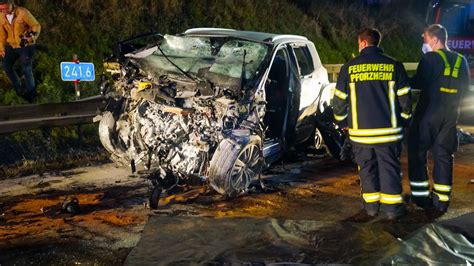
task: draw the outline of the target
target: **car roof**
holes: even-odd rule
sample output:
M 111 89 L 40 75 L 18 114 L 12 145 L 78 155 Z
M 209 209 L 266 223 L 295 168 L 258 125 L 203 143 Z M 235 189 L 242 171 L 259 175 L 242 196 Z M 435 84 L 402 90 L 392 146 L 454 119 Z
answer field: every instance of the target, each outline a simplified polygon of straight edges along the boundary
M 193 28 L 185 31 L 183 34 L 187 36 L 225 36 L 232 37 L 249 40 L 260 42 L 271 43 L 277 45 L 280 43 L 292 41 L 308 41 L 307 37 L 296 35 L 282 34 L 266 33 L 262 32 L 246 31 L 242 31 L 233 29 L 223 28 Z

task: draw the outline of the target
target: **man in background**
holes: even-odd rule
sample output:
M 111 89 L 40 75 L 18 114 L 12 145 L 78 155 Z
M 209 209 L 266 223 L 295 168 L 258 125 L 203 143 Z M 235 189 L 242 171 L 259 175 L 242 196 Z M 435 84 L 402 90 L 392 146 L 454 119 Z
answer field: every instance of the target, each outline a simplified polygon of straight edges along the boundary
M 412 199 L 416 205 L 425 209 L 433 209 L 441 214 L 447 211 L 451 197 L 453 173 L 453 155 L 458 146 L 457 130 L 456 129 L 460 105 L 463 95 L 469 90 L 470 78 L 469 67 L 465 57 L 447 48 L 447 31 L 442 25 L 434 24 L 425 29 L 423 36 L 424 40 L 423 49 L 424 54 L 418 66 L 416 74 L 413 78 L 412 83 L 413 88 L 421 90 L 420 98 L 417 104 L 412 124 L 409 131 L 408 142 L 409 175 Z M 433 189 L 431 193 L 427 165 L 427 155 L 428 150 L 432 151 L 434 161 L 433 176 Z
M 10 80 L 18 95 L 22 97 L 26 100 L 31 103 L 36 96 L 35 80 L 33 74 L 32 67 L 35 50 L 35 43 L 41 31 L 41 26 L 32 14 L 25 8 L 17 6 L 10 0 L 0 0 L 0 56 L 3 57 L 3 65 L 5 72 Z M 14 64 L 20 59 L 23 74 L 25 81 L 23 86 L 14 68 Z

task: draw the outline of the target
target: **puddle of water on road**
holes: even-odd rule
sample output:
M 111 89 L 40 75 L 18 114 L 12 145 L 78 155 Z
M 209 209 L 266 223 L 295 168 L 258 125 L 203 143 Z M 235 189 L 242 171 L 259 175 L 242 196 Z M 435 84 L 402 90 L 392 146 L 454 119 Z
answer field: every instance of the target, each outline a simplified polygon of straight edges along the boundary
M 144 229 L 140 242 L 130 253 L 125 261 L 125 265 L 172 264 L 192 263 L 205 264 L 221 264 L 234 263 L 243 264 L 300 263 L 309 264 L 344 263 L 369 265 L 399 263 L 454 262 L 463 264 L 469 261 L 474 261 L 474 213 L 470 211 L 446 220 L 439 220 L 437 215 L 409 208 L 408 214 L 396 221 L 387 221 L 380 218 L 371 218 L 362 211 L 344 220 L 299 220 L 271 218 L 239 217 L 193 217 L 152 215 Z
M 135 265 L 189 263 L 267 263 L 287 262 L 300 263 L 374 263 L 381 259 L 389 249 L 400 242 L 391 231 L 397 230 L 394 226 L 386 223 L 331 222 L 331 221 L 288 220 L 245 218 L 230 218 L 168 217 L 152 216 L 145 228 L 139 243 L 128 256 L 126 261 L 126 265 Z M 422 225 L 410 225 L 414 228 L 418 228 Z

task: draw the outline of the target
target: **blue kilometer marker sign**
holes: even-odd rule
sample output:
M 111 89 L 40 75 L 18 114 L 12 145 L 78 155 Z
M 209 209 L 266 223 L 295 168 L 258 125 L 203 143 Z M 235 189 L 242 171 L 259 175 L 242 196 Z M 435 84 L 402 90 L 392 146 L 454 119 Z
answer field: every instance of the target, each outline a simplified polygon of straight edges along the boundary
M 61 70 L 61 79 L 64 81 L 75 81 L 77 80 L 82 81 L 95 81 L 95 76 L 94 65 L 93 63 L 79 62 L 81 63 L 69 62 L 61 62 L 60 66 Z

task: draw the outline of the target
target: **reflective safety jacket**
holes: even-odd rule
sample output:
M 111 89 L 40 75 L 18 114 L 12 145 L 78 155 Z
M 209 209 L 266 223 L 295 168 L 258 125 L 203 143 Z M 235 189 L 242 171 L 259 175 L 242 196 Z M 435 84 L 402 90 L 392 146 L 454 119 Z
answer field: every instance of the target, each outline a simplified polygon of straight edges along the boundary
M 455 125 L 459 115 L 459 108 L 463 95 L 468 91 L 470 83 L 470 75 L 468 63 L 465 57 L 455 52 L 442 49 L 435 52 L 426 53 L 422 58 L 418 66 L 416 74 L 412 80 L 412 84 L 413 88 L 421 90 L 420 98 L 417 104 L 415 115 L 416 120 L 423 118 L 429 124 L 443 124 L 450 123 Z
M 385 55 L 379 47 L 369 46 L 362 50 L 359 56 L 345 64 L 341 69 L 336 85 L 334 101 L 334 115 L 336 120 L 341 122 L 347 118 L 349 129 L 349 138 L 354 144 L 371 145 L 376 145 L 400 141 L 403 137 L 403 126 L 406 120 L 410 120 L 412 107 L 411 94 L 411 88 L 403 64 Z

